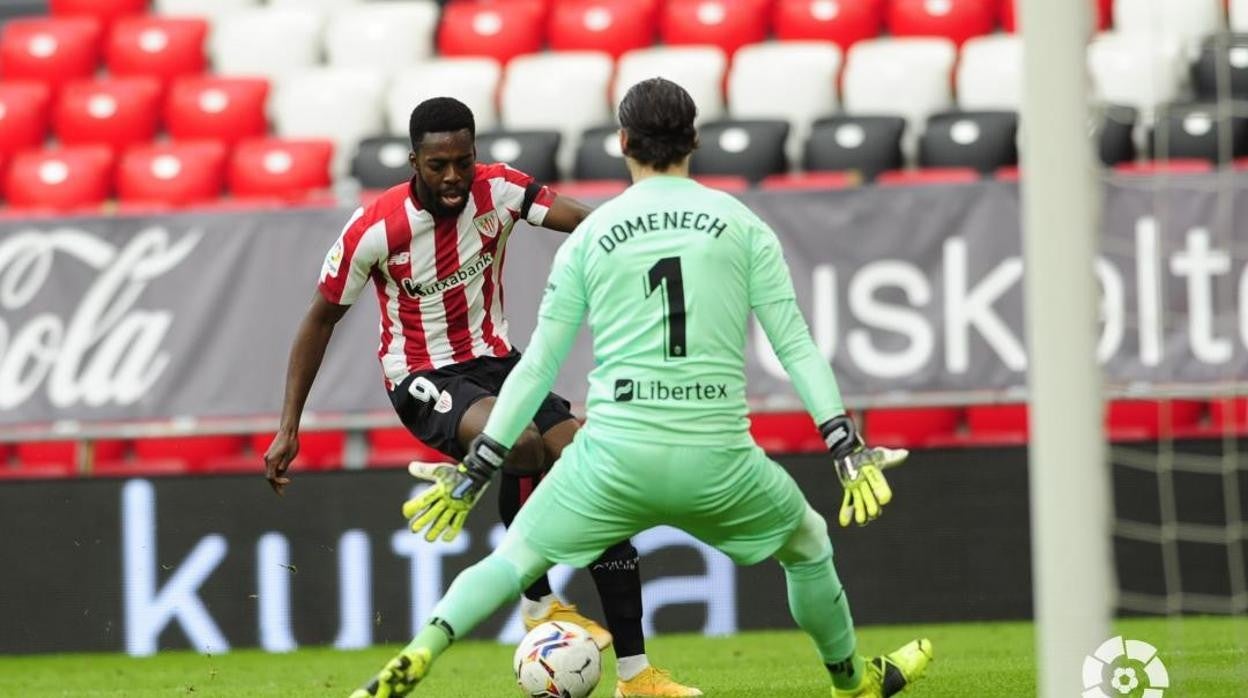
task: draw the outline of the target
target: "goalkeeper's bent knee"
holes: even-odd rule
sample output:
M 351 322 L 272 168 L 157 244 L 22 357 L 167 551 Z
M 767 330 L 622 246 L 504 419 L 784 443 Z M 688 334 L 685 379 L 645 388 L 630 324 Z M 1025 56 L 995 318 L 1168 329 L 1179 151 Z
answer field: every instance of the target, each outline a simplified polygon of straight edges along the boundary
M 775 556 L 781 566 L 788 570 L 809 565 L 819 565 L 832 558 L 833 550 L 826 520 L 808 504 L 803 516 L 801 523 L 776 553 Z

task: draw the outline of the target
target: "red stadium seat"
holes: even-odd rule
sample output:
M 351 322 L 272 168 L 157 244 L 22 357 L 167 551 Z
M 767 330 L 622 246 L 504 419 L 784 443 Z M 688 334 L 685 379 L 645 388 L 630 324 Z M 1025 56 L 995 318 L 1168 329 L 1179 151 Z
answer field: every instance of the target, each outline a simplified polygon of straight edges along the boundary
M 70 474 L 79 466 L 78 451 L 78 443 L 74 441 L 29 441 L 16 444 L 14 450 L 14 461 L 20 466 L 59 466 L 65 468 L 66 474 Z M 120 459 L 124 454 L 126 449 L 126 443 L 120 440 L 101 440 L 92 443 L 92 456 L 95 461 Z
M 557 3 L 552 11 L 548 25 L 549 47 L 555 51 L 590 50 L 606 52 L 617 58 L 626 51 L 647 47 L 654 43 L 656 27 L 652 11 L 634 0 L 574 0 Z
M 53 114 L 54 129 L 60 141 L 68 145 L 101 144 L 116 148 L 123 148 L 135 143 L 150 141 L 156 135 L 159 119 L 160 83 L 150 78 L 118 78 L 67 83 L 62 90 Z
M 970 183 L 980 181 L 980 174 L 972 168 L 952 167 L 950 168 L 928 168 L 909 170 L 892 170 L 879 174 L 875 181 L 882 186 L 904 186 Z
M 893 447 L 927 447 L 949 445 L 954 441 L 964 415 L 964 409 L 953 407 L 875 409 L 866 411 L 862 426 L 867 440 L 872 444 Z
M 223 190 L 226 148 L 222 143 L 214 141 L 187 141 L 158 145 L 145 144 L 133 147 L 124 154 L 118 169 L 117 189 L 120 201 L 131 203 L 162 203 L 174 206 L 181 206 L 214 200 L 220 196 Z
M 776 38 L 783 40 L 823 40 L 835 42 L 844 50 L 859 41 L 876 37 L 882 33 L 884 20 L 884 0 L 777 0 L 774 10 L 773 22 Z
M 452 460 L 438 451 L 418 440 L 403 427 L 371 430 L 368 434 L 369 454 L 367 463 L 371 467 L 405 467 L 412 459 L 432 462 L 448 462 Z
M 1026 443 L 1029 437 L 1028 406 L 1024 404 L 1003 404 L 999 405 L 972 405 L 966 409 L 966 419 L 969 435 L 968 441 L 973 444 L 990 445 L 1019 444 Z
M 37 18 L 12 20 L 4 24 L 0 34 L 0 75 L 6 80 L 33 80 L 47 83 L 55 89 L 66 81 L 92 77 L 99 63 L 101 32 L 100 24 L 94 19 L 83 17 Z
M 947 38 L 960 45 L 970 38 L 991 33 L 996 29 L 998 11 L 997 0 L 890 0 L 888 12 L 888 26 L 893 36 L 934 36 Z
M 37 83 L 2 82 L 0 86 L 0 155 L 7 155 L 23 149 L 36 148 L 42 145 L 48 134 L 50 93 L 47 86 Z
M 133 442 L 133 449 L 136 465 L 146 461 L 156 470 L 164 470 L 164 464 L 181 463 L 186 470 L 191 471 L 211 469 L 214 462 L 238 457 L 245 452 L 246 437 L 239 435 L 208 435 L 198 436 L 162 437 L 138 439 Z
M 1113 0 L 1089 0 L 1094 6 L 1096 26 L 1099 31 L 1107 31 L 1111 25 Z M 1017 31 L 1019 13 L 1016 4 L 1019 0 L 1001 0 L 1000 10 L 1002 27 L 1007 31 L 1012 32 Z
M 760 187 L 765 190 L 826 190 L 850 188 L 861 184 L 861 177 L 857 173 L 847 172 L 808 172 L 805 173 L 773 175 L 762 180 Z
M 105 51 L 107 64 L 111 74 L 119 76 L 144 76 L 156 78 L 166 82 L 178 76 L 203 73 L 207 65 L 204 48 L 208 27 L 207 21 L 197 18 L 173 18 L 150 16 L 141 16 L 119 20 L 110 34 Z
M 443 12 L 438 38 L 438 50 L 444 56 L 486 56 L 505 63 L 515 56 L 541 51 L 545 38 L 543 28 L 544 17 L 531 6 L 521 3 L 456 2 L 446 6 Z
M 300 449 L 295 461 L 295 467 L 310 470 L 318 470 L 333 469 L 341 467 L 348 434 L 341 431 L 303 431 L 299 437 Z M 273 433 L 253 434 L 250 438 L 251 447 L 257 461 L 261 460 L 273 439 Z
M 826 451 L 827 446 L 810 416 L 800 411 L 790 413 L 759 413 L 749 415 L 751 436 L 758 445 L 769 453 L 810 453 Z
M 1238 397 L 1234 398 L 1215 399 L 1210 402 L 1210 419 L 1211 427 L 1219 434 L 1229 432 L 1239 434 L 1248 432 L 1248 398 Z
M 763 41 L 768 34 L 770 18 L 767 13 L 770 7 L 768 0 L 669 0 L 661 11 L 660 30 L 664 42 L 670 45 L 710 45 L 717 46 L 730 55 L 743 45 Z
M 1205 403 L 1197 400 L 1152 401 L 1148 400 L 1121 400 L 1111 402 L 1107 409 L 1106 424 L 1110 440 L 1147 440 L 1188 436 L 1198 432 L 1205 413 Z
M 50 11 L 53 16 L 80 16 L 94 18 L 106 27 L 122 17 L 145 13 L 150 0 L 50 0 Z
M 176 139 L 212 139 L 232 143 L 244 138 L 262 136 L 267 132 L 268 126 L 265 104 L 270 90 L 268 80 L 256 78 L 182 77 L 175 80 L 166 101 L 165 120 L 170 135 Z
M 49 150 L 25 151 L 16 155 L 9 167 L 5 179 L 5 199 L 13 208 L 65 211 L 83 210 L 102 204 L 110 195 L 114 157 L 112 152 L 107 146 L 76 146 Z
M 287 198 L 299 198 L 331 185 L 330 164 L 333 153 L 333 143 L 327 140 L 310 140 L 255 139 L 240 142 L 234 152 L 228 171 L 228 181 L 231 192 L 235 197 L 272 196 Z

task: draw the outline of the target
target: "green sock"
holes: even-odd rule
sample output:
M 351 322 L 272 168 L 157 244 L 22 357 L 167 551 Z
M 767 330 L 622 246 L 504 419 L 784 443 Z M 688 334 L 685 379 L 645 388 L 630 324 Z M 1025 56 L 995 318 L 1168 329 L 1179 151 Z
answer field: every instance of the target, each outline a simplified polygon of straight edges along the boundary
M 865 675 L 863 660 L 857 654 L 853 623 L 847 599 L 834 567 L 830 550 L 818 560 L 784 564 L 791 613 L 799 626 L 812 637 L 820 655 L 831 674 L 834 685 L 840 690 L 851 690 L 859 686 Z
M 514 600 L 521 594 L 521 574 L 510 561 L 494 553 L 459 574 L 446 593 L 433 610 L 431 620 L 408 645 L 405 652 L 423 648 L 429 650 L 433 658 L 437 657 L 458 637 L 463 637 L 507 602 Z

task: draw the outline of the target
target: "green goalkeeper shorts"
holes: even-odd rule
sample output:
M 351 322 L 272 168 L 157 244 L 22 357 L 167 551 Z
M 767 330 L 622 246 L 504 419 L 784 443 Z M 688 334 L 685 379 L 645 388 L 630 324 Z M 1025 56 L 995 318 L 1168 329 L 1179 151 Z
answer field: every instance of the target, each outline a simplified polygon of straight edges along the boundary
M 790 475 L 755 445 L 712 448 L 701 446 L 676 446 L 591 435 L 582 429 L 520 511 L 510 528 L 548 561 L 583 567 L 598 557 L 604 549 L 649 528 L 665 524 L 681 529 L 725 553 L 738 564 L 750 565 L 772 556 L 799 526 L 807 507 L 805 498 Z

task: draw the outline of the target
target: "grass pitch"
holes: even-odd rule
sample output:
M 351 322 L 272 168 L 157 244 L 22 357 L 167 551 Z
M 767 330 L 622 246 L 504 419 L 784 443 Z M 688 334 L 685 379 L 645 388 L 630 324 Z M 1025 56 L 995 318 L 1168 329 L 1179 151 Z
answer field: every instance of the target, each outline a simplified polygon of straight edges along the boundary
M 285 655 L 268 655 L 254 651 L 237 651 L 219 657 L 173 652 L 143 659 L 97 654 L 0 658 L 0 696 L 53 696 L 134 698 L 182 696 L 243 698 L 345 696 L 387 660 L 395 647 L 347 652 L 312 647 Z M 709 697 L 737 698 L 829 696 L 828 679 L 807 638 L 796 632 L 752 632 L 730 637 L 663 636 L 649 641 L 648 654 L 657 665 L 672 670 L 677 678 L 701 687 Z M 1032 625 L 1027 622 L 859 628 L 860 650 L 873 655 L 923 635 L 932 639 L 937 657 L 926 678 L 905 694 L 917 698 L 1012 698 L 1035 695 Z M 1156 645 L 1172 679 L 1166 697 L 1239 698 L 1248 695 L 1248 620 L 1219 618 L 1187 618 L 1180 620 L 1131 620 L 1118 622 L 1116 632 Z M 415 695 L 467 698 L 517 695 L 510 671 L 511 647 L 488 642 L 464 642 L 449 651 Z M 614 685 L 614 659 L 604 656 L 604 676 L 594 698 L 610 696 Z M 1123 698 L 1138 698 L 1138 690 Z

